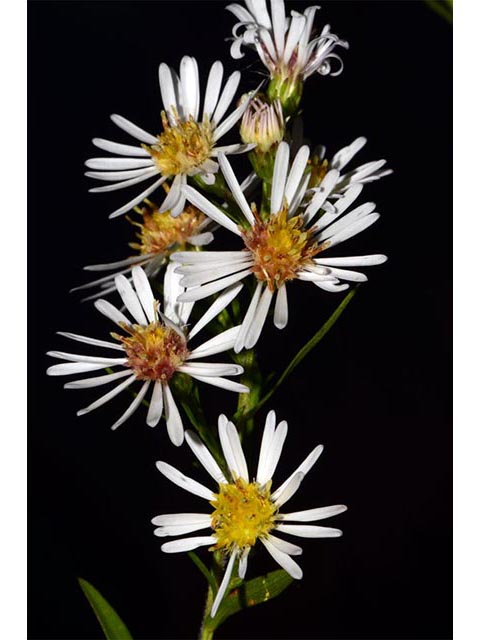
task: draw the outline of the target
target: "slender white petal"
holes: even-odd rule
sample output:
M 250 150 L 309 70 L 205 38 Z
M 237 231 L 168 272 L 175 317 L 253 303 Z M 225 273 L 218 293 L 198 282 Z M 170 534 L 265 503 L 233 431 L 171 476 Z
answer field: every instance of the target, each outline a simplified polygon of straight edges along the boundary
M 258 282 L 247 311 L 243 321 L 234 346 L 234 352 L 239 353 L 245 346 L 246 338 L 256 313 L 263 285 L 261 282 Z
M 94 363 L 103 364 L 106 366 L 121 364 L 125 364 L 127 360 L 126 358 L 113 358 L 92 356 L 88 356 L 80 354 L 73 354 L 66 352 L 54 351 L 46 352 L 48 356 L 64 360 L 79 362 Z
M 103 193 L 115 191 L 137 184 L 157 175 L 159 170 L 155 167 L 149 167 L 151 168 L 144 169 L 137 177 L 126 180 L 122 180 L 113 184 L 109 184 L 105 186 L 90 188 L 89 191 L 91 193 Z M 91 172 L 88 172 L 84 175 L 91 174 Z
M 371 266 L 382 264 L 387 261 L 387 256 L 380 254 L 373 255 L 329 258 L 322 258 L 314 259 L 314 262 L 322 265 L 338 267 L 346 267 L 350 266 L 354 267 Z
M 241 79 L 241 73 L 238 71 L 234 71 L 229 77 L 226 83 L 211 119 L 214 123 L 218 125 L 231 103 L 234 97 Z
M 220 294 L 218 298 L 214 302 L 193 327 L 189 333 L 189 339 L 196 335 L 203 328 L 214 318 L 218 316 L 230 303 L 238 294 L 243 287 L 243 283 L 237 283 L 228 288 Z
M 238 552 L 236 550 L 231 553 L 230 558 L 227 565 L 224 576 L 220 585 L 212 606 L 211 615 L 212 619 L 216 614 L 218 609 L 224 596 L 229 584 L 232 572 Z
M 305 474 L 297 471 L 278 489 L 272 494 L 271 498 L 274 503 L 278 506 L 282 506 L 284 504 L 295 494 L 304 478 Z
M 197 269 L 195 272 L 183 277 L 180 282 L 181 282 L 182 287 L 189 288 L 196 287 L 243 270 L 252 266 L 254 264 L 253 259 L 250 261 L 243 261 L 230 264 L 228 263 L 218 267 L 210 264 L 208 269 L 201 270 Z
M 128 180 L 130 185 L 136 183 L 137 181 L 130 182 L 130 179 L 144 176 L 142 179 L 146 179 L 150 175 L 152 175 L 158 172 L 154 167 L 150 166 L 149 168 L 142 168 L 129 170 L 99 171 L 91 171 L 85 172 L 85 176 L 88 177 L 108 182 L 118 182 L 114 189 L 112 186 L 105 190 L 114 190 L 119 187 L 120 184 Z
M 115 323 L 121 327 L 123 323 L 130 327 L 131 323 L 127 317 L 108 301 L 101 299 L 94 302 L 94 305 L 97 310 Z
M 218 156 L 219 163 L 226 181 L 236 201 L 245 217 L 252 227 L 253 225 L 254 227 L 255 221 L 251 208 L 249 206 L 230 164 L 222 152 Z
M 116 114 L 111 114 L 111 119 L 117 126 L 128 133 L 133 137 L 137 139 L 142 142 L 149 144 L 156 144 L 158 141 L 156 137 L 150 134 L 126 119 L 126 118 Z
M 323 445 L 319 445 L 312 450 L 312 451 L 306 458 L 284 483 L 278 488 L 272 496 L 272 500 L 276 501 L 277 497 L 283 494 L 284 491 L 292 480 L 295 475 L 300 473 L 305 476 L 311 469 L 321 454 L 323 450 Z
M 267 536 L 268 541 L 272 544 L 279 550 L 289 555 L 302 555 L 303 551 L 301 547 L 298 546 L 277 537 L 271 534 Z
M 197 376 L 230 376 L 241 375 L 243 372 L 243 367 L 235 364 L 225 363 L 220 364 L 214 363 L 202 363 L 193 362 L 179 366 L 178 371 L 188 375 Z
M 375 209 L 375 203 L 371 202 L 367 202 L 354 209 L 340 219 L 330 225 L 320 233 L 318 234 L 317 239 L 320 242 L 328 238 L 349 227 L 352 223 L 365 217 L 372 213 Z
M 337 184 L 339 174 L 337 170 L 331 169 L 325 176 L 320 186 L 316 191 L 315 194 L 305 212 L 305 222 L 309 222 L 316 214 L 323 205 L 330 194 Z
M 112 431 L 116 429 L 128 419 L 136 410 L 139 406 L 143 399 L 150 385 L 151 381 L 145 381 L 140 390 L 132 402 L 124 413 L 111 427 Z
M 269 447 L 266 453 L 262 466 L 262 476 L 257 480 L 261 485 L 272 479 L 282 452 L 288 430 L 287 421 L 281 421 L 275 431 L 269 443 Z
M 132 270 L 132 277 L 137 296 L 150 323 L 155 321 L 156 302 L 153 295 L 149 281 L 143 269 L 136 265 Z
M 180 66 L 180 77 L 182 90 L 184 114 L 187 119 L 191 114 L 194 120 L 198 119 L 200 96 L 198 66 L 195 58 L 188 56 L 184 56 L 181 61 Z
M 174 553 L 190 551 L 202 546 L 214 545 L 217 541 L 215 537 L 211 536 L 197 536 L 194 537 L 171 541 L 164 543 L 161 547 L 161 551 L 168 553 Z
M 283 521 L 290 521 L 307 522 L 316 521 L 329 518 L 347 510 L 346 505 L 334 505 L 332 506 L 316 508 L 283 514 L 279 514 L 277 518 Z
M 274 324 L 278 329 L 282 329 L 286 327 L 288 323 L 288 305 L 286 284 L 284 282 L 277 291 L 275 306 L 274 311 Z
M 207 514 L 193 513 L 175 513 L 173 514 L 163 514 L 155 517 L 151 520 L 152 524 L 156 526 L 174 525 L 203 524 L 210 525 L 211 521 L 211 516 Z
M 250 267 L 248 268 L 223 278 L 218 279 L 211 283 L 189 289 L 179 297 L 179 302 L 193 302 L 207 297 L 225 289 L 238 282 L 251 274 L 251 270 Z
M 109 216 L 109 218 L 114 218 L 119 216 L 125 213 L 131 209 L 149 195 L 162 184 L 166 180 L 168 176 L 165 176 L 160 178 L 156 181 L 140 194 L 134 198 L 126 204 L 113 212 Z
M 278 55 L 282 57 L 284 52 L 286 23 L 284 0 L 271 0 L 271 12 L 272 16 L 271 18 L 275 44 Z
M 342 531 L 338 529 L 313 525 L 299 525 L 279 524 L 275 527 L 278 531 L 300 537 L 309 537 L 313 538 L 328 537 L 338 537 L 342 535 Z
M 187 361 L 200 358 L 205 357 L 226 351 L 232 348 L 240 330 L 240 326 L 236 326 L 221 333 L 201 345 L 192 351 L 188 356 Z
M 343 148 L 336 153 L 333 157 L 330 163 L 332 167 L 341 171 L 350 161 L 361 149 L 366 144 L 367 140 L 365 137 L 360 137 L 355 139 L 351 144 Z
M 147 325 L 148 323 L 139 300 L 129 280 L 123 275 L 119 275 L 115 277 L 115 284 L 118 292 L 122 300 L 126 307 L 139 325 Z
M 309 158 L 310 150 L 308 146 L 304 144 L 297 153 L 291 168 L 285 188 L 285 197 L 289 206 L 296 192 L 304 173 Z
M 188 477 L 167 463 L 159 460 L 156 465 L 160 472 L 172 482 L 178 486 L 193 494 L 210 501 L 214 500 L 214 493 L 196 481 Z
M 191 524 L 167 525 L 159 527 L 153 530 L 153 534 L 158 537 L 177 536 L 195 532 L 204 529 L 211 527 L 211 524 L 201 524 L 199 523 L 195 524 Z
M 57 364 L 49 367 L 46 371 L 47 375 L 54 376 L 68 375 L 81 373 L 94 371 L 107 368 L 104 363 L 89 363 L 69 362 L 67 363 Z
M 161 418 L 163 410 L 163 394 L 162 385 L 161 381 L 157 380 L 154 384 L 154 387 L 147 416 L 146 422 L 148 426 L 153 427 L 157 425 Z
M 290 25 L 283 55 L 283 59 L 287 62 L 289 61 L 297 45 L 301 35 L 304 30 L 306 22 L 305 16 L 298 14 L 292 16 Z
M 109 171 L 111 170 L 119 172 L 119 179 L 122 179 L 122 170 L 128 170 L 140 168 L 150 168 L 154 164 L 151 158 L 144 159 L 132 158 L 104 158 L 93 158 L 89 159 L 84 163 L 89 169 Z
M 162 62 L 159 67 L 159 82 L 163 105 L 167 113 L 170 124 L 174 125 L 176 120 L 175 116 L 175 112 L 178 111 L 178 105 L 171 71 L 168 65 Z
M 248 564 L 248 556 L 250 552 L 250 547 L 246 547 L 241 554 L 239 562 L 239 568 L 238 573 L 239 577 L 243 580 L 245 578 Z
M 243 250 L 241 251 L 213 251 L 191 252 L 176 252 L 171 255 L 171 260 L 174 262 L 190 264 L 211 263 L 224 263 L 229 261 L 244 260 L 250 260 L 250 253 Z
M 169 387 L 167 383 L 163 387 L 165 414 L 168 434 L 172 443 L 176 446 L 180 446 L 183 442 L 184 436 L 184 430 L 182 420 L 180 414 Z
M 96 377 L 79 380 L 71 381 L 65 384 L 64 387 L 66 389 L 83 388 L 91 388 L 105 384 L 115 380 L 121 378 L 131 375 L 131 370 L 127 369 L 127 370 L 117 372 Z
M 252 96 L 250 98 L 243 100 L 245 101 L 233 111 L 214 131 L 213 136 L 214 142 L 216 142 L 228 132 L 236 123 L 242 116 L 248 107 Z
M 188 237 L 187 240 L 188 243 L 194 246 L 204 246 L 211 243 L 213 241 L 214 237 L 213 233 L 209 232 L 201 233 Z
M 264 291 L 257 307 L 256 312 L 249 329 L 245 341 L 245 347 L 248 349 L 254 347 L 258 340 L 262 331 L 270 306 L 273 294 L 268 287 L 265 287 Z
M 133 374 L 120 384 L 88 406 L 82 409 L 77 412 L 77 416 L 80 416 L 90 412 L 101 406 L 107 402 L 120 393 L 133 383 L 136 379 L 136 375 Z
M 218 102 L 223 76 L 223 64 L 219 61 L 215 61 L 212 66 L 209 73 L 205 94 L 203 116 L 203 120 L 210 120 Z
M 195 374 L 190 374 L 191 377 L 202 382 L 237 393 L 249 393 L 249 388 L 242 384 L 220 377 L 206 376 L 202 376 Z
M 267 538 L 260 538 L 261 541 L 274 560 L 294 579 L 302 579 L 303 573 L 299 565 L 286 553 L 278 548 Z
M 95 138 L 91 141 L 96 147 L 108 152 L 128 156 L 132 156 L 149 157 L 149 153 L 145 149 L 140 146 L 135 146 L 123 144 L 118 143 L 100 138 Z
M 111 349 L 123 351 L 124 350 L 123 346 L 119 344 L 97 339 L 92 338 L 68 332 L 62 332 L 58 331 L 57 334 L 71 339 L 79 342 L 84 343 L 95 346 L 103 347 Z
M 365 274 L 355 271 L 343 269 L 335 268 L 331 267 L 330 270 L 332 275 L 340 279 L 349 281 L 354 282 L 364 282 L 368 280 L 367 276 Z
M 270 448 L 272 443 L 275 432 L 276 418 L 275 412 L 272 409 L 268 414 L 266 419 L 260 450 L 256 476 L 256 480 L 261 486 L 271 479 L 266 473 L 267 467 L 267 462 L 269 455 Z
M 123 267 L 132 265 L 133 263 L 145 261 L 155 256 L 157 254 L 145 254 L 138 256 L 133 256 L 126 259 L 114 262 L 84 266 L 82 270 L 89 271 L 108 271 Z
M 238 228 L 238 225 L 234 222 L 224 213 L 201 194 L 193 188 L 187 185 L 182 187 L 183 193 L 189 202 L 200 209 L 206 215 L 219 224 L 237 235 L 242 235 Z
M 227 482 L 226 478 L 217 463 L 208 449 L 202 442 L 197 434 L 190 430 L 186 430 L 185 435 L 186 442 L 194 454 L 205 469 L 218 484 Z
M 329 282 L 325 281 L 315 280 L 314 284 L 320 288 L 328 292 L 339 293 L 348 289 L 350 285 L 346 284 L 338 284 L 335 282 Z
M 356 221 L 348 227 L 337 233 L 328 239 L 328 246 L 331 247 L 345 241 L 354 236 L 360 233 L 376 222 L 380 218 L 380 213 L 372 213 Z
M 226 433 L 230 443 L 232 452 L 235 460 L 235 467 L 238 471 L 238 476 L 248 483 L 249 481 L 249 475 L 246 461 L 238 433 L 233 423 L 229 421 L 226 427 Z
M 290 152 L 288 143 L 284 142 L 281 142 L 277 150 L 272 181 L 271 201 L 270 214 L 275 214 L 279 212 L 283 205 L 283 203 Z

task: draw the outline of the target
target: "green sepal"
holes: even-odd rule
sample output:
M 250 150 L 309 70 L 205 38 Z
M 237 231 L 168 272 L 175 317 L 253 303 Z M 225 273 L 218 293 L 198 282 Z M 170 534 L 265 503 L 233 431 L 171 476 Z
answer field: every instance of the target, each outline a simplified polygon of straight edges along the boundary
M 239 578 L 234 578 L 230 583 L 231 590 L 224 598 L 214 618 L 212 618 L 208 615 L 204 623 L 205 636 L 212 633 L 216 629 L 232 615 L 242 610 L 271 600 L 279 595 L 292 583 L 293 579 L 285 570 L 277 570 L 239 584 Z
M 112 607 L 102 595 L 88 582 L 82 578 L 78 578 L 79 585 L 93 610 L 107 640 L 133 640 L 132 636 L 124 623 Z

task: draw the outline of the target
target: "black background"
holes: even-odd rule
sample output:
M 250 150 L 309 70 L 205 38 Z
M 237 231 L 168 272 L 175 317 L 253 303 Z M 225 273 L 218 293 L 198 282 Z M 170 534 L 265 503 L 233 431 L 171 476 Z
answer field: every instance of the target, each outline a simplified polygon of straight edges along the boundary
M 304 118 L 308 138 L 328 145 L 329 155 L 361 134 L 369 139 L 357 162 L 386 157 L 395 174 L 366 188 L 362 197 L 376 201 L 381 221 L 335 254 L 387 253 L 389 263 L 367 270 L 370 277 L 333 331 L 294 374 L 270 404 L 291 427 L 277 477 L 280 482 L 319 441 L 326 449 L 291 505 L 296 509 L 345 502 L 350 510 L 327 523 L 344 529 L 343 539 L 302 541 L 304 578 L 276 600 L 230 619 L 218 636 L 225 638 L 449 638 L 451 633 L 451 439 L 450 430 L 451 224 L 451 27 L 421 2 L 324 2 L 315 24 L 331 23 L 333 31 L 351 42 L 343 74 L 337 78 L 312 77 L 305 86 Z M 90 140 L 94 136 L 129 142 L 107 117 L 117 111 L 151 132 L 157 131 L 160 106 L 156 67 L 163 60 L 176 67 L 184 53 L 199 58 L 202 82 L 212 61 L 221 58 L 228 70 L 244 69 L 244 89 L 256 86 L 262 69 L 252 52 L 238 63 L 229 58 L 226 38 L 235 20 L 221 2 L 29 2 L 30 355 L 30 598 L 30 639 L 100 638 L 100 629 L 76 583 L 76 575 L 90 580 L 118 610 L 135 638 L 195 638 L 203 606 L 205 582 L 186 555 L 165 555 L 152 532 L 150 517 L 165 512 L 202 510 L 202 501 L 167 483 L 153 463 L 162 458 L 207 483 L 206 475 L 192 468 L 188 449 L 171 447 L 164 428 L 147 429 L 141 410 L 114 434 L 109 427 L 129 401 L 124 397 L 81 419 L 74 412 L 97 396 L 91 391 L 62 391 L 62 379 L 46 378 L 47 349 L 71 347 L 54 332 L 61 329 L 105 338 L 110 326 L 88 303 L 81 305 L 68 288 L 83 282 L 82 265 L 125 258 L 131 230 L 126 220 L 108 221 L 107 214 L 136 193 L 134 189 L 105 195 L 88 195 L 82 162 L 94 153 Z M 331 312 L 340 299 L 300 282 L 290 289 L 291 322 L 282 334 L 269 324 L 260 351 L 263 366 L 279 370 Z M 207 393 L 209 417 L 233 411 L 233 393 Z M 250 576 L 275 568 L 273 561 L 261 552 L 250 562 Z M 291 2 L 289 7 L 302 11 L 309 3 Z M 261 427 L 268 407 L 257 416 Z

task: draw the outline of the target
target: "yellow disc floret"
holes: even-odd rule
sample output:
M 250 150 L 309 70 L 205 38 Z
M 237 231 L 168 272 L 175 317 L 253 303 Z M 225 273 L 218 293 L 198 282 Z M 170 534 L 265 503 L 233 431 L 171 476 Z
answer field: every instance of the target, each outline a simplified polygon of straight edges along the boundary
M 112 336 L 121 341 L 126 352 L 128 360 L 127 365 L 136 375 L 139 380 L 157 380 L 167 383 L 178 368 L 185 360 L 188 354 L 186 346 L 186 341 L 177 331 L 158 322 L 153 322 L 146 326 L 136 325 L 121 325 L 129 335 L 128 337 L 112 334 Z
M 191 116 L 184 122 L 177 117 L 173 127 L 168 121 L 165 112 L 162 112 L 163 133 L 158 136 L 158 143 L 151 145 L 142 145 L 149 152 L 162 175 L 171 176 L 180 174 L 193 175 L 196 171 L 210 156 L 214 144 L 212 128 L 210 121 L 198 122 Z
M 288 217 L 288 209 L 285 205 L 277 214 L 272 214 L 265 223 L 258 219 L 254 226 L 248 231 L 243 233 L 243 238 L 246 246 L 251 251 L 254 262 L 252 269 L 258 280 L 266 281 L 271 291 L 288 281 L 294 279 L 299 269 L 310 263 L 313 256 L 317 254 L 319 249 L 313 238 L 312 232 L 304 228 L 303 215 Z
M 277 508 L 270 498 L 270 483 L 261 488 L 257 482 L 247 483 L 241 479 L 237 479 L 234 483 L 219 485 L 219 492 L 211 503 L 215 510 L 212 515 L 212 526 L 217 542 L 216 548 L 228 551 L 233 547 L 244 548 L 253 546 L 258 538 L 266 536 L 273 527 Z
M 194 205 L 187 205 L 184 211 L 176 218 L 172 217 L 169 211 L 160 213 L 154 204 L 147 201 L 144 206 L 135 208 L 136 212 L 142 216 L 142 222 L 130 220 L 133 225 L 138 226 L 140 230 L 136 235 L 140 242 L 130 243 L 130 247 L 139 251 L 141 255 L 150 254 L 160 254 L 168 256 L 171 251 L 181 251 L 186 249 L 186 242 L 189 237 L 194 236 L 200 224 L 205 221 L 205 217 Z

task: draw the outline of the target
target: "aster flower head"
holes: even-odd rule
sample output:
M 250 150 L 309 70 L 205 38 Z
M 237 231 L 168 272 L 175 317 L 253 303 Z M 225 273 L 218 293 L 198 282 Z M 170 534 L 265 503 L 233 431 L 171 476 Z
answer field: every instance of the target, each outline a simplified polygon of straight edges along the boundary
M 135 185 L 151 178 L 151 185 L 109 216 L 114 217 L 124 214 L 151 194 L 167 180 L 171 180 L 170 190 L 159 209 L 160 213 L 170 209 L 172 216 L 179 215 L 184 209 L 185 201 L 180 188 L 186 182 L 188 176 L 200 175 L 206 183 L 213 183 L 215 174 L 218 170 L 217 155 L 221 152 L 227 154 L 241 153 L 252 148 L 239 143 L 226 146 L 217 146 L 218 141 L 234 126 L 248 106 L 248 98 L 224 118 L 233 100 L 241 78 L 240 72 L 236 71 L 229 76 L 222 90 L 223 64 L 217 60 L 210 69 L 203 104 L 203 110 L 200 116 L 200 103 L 201 99 L 198 66 L 195 58 L 184 56 L 181 61 L 179 75 L 165 63 L 160 64 L 159 71 L 160 88 L 164 109 L 161 115 L 163 132 L 155 136 L 115 113 L 111 118 L 116 125 L 134 138 L 136 145 L 126 145 L 97 138 L 93 139 L 93 145 L 118 157 L 91 158 L 85 163 L 90 170 L 86 176 L 111 184 L 90 189 L 91 192 L 109 192 Z
M 227 590 L 234 567 L 238 562 L 238 574 L 241 579 L 245 578 L 249 553 L 257 541 L 261 542 L 276 562 L 295 579 L 302 579 L 302 568 L 291 558 L 302 553 L 302 548 L 278 537 L 277 533 L 309 538 L 337 537 L 343 535 L 339 529 L 307 524 L 289 524 L 314 522 L 328 518 L 346 510 L 346 506 L 340 505 L 316 508 L 288 513 L 281 513 L 281 508 L 297 491 L 306 475 L 310 471 L 322 452 L 323 445 L 316 446 L 300 465 L 276 490 L 272 491 L 272 480 L 278 464 L 287 434 L 287 422 L 282 420 L 277 426 L 275 411 L 270 411 L 266 419 L 255 478 L 251 478 L 236 428 L 224 415 L 219 416 L 218 427 L 220 441 L 227 466 L 227 474 L 223 473 L 211 454 L 195 433 L 186 431 L 186 440 L 192 451 L 205 469 L 218 485 L 216 493 L 164 462 L 158 462 L 157 467 L 169 480 L 191 493 L 207 500 L 211 506 L 210 514 L 186 513 L 160 515 L 152 519 L 152 523 L 157 527 L 154 532 L 158 537 L 177 536 L 209 528 L 212 530 L 210 535 L 183 538 L 164 543 L 161 548 L 164 552 L 171 553 L 189 551 L 202 546 L 209 546 L 211 551 L 221 550 L 228 559 L 225 573 L 211 609 L 211 616 L 214 617 Z
M 209 244 L 214 238 L 212 231 L 214 225 L 210 219 L 192 205 L 187 204 L 181 214 L 175 218 L 170 215 L 170 211 L 160 212 L 154 203 L 147 199 L 140 206 L 136 206 L 133 210 L 138 217 L 132 218 L 127 216 L 127 220 L 138 229 L 136 234 L 137 240 L 128 244 L 137 254 L 115 262 L 90 265 L 83 268 L 89 272 L 111 272 L 106 275 L 70 290 L 75 291 L 97 288 L 97 292 L 85 298 L 84 301 L 94 299 L 116 291 L 115 277 L 120 274 L 128 274 L 134 264 L 142 267 L 149 279 L 155 278 L 167 263 L 172 252 L 180 250 L 194 250 L 199 247 Z
M 312 37 L 314 19 L 318 6 L 308 7 L 302 14 L 292 10 L 290 18 L 285 15 L 284 0 L 271 0 L 269 13 L 266 0 L 245 0 L 246 8 L 237 2 L 226 7 L 239 21 L 233 28 L 233 42 L 231 46 L 231 56 L 236 59 L 243 57 L 242 46 L 253 47 L 269 72 L 271 81 L 268 91 L 270 99 L 279 98 L 287 113 L 292 113 L 297 109 L 301 94 L 303 81 L 315 72 L 321 75 L 339 75 L 344 67 L 341 58 L 333 51 L 337 47 L 348 48 L 348 44 L 330 31 L 329 25 L 325 25 L 320 34 Z M 338 63 L 338 69 L 332 71 L 332 59 Z
M 141 267 L 135 266 L 132 270 L 132 283 L 123 275 L 118 275 L 115 280 L 117 290 L 128 313 L 132 316 L 133 321 L 108 301 L 102 299 L 95 301 L 95 307 L 122 330 L 121 334 L 116 332 L 111 334 L 115 342 L 100 340 L 76 334 L 59 332 L 62 336 L 97 347 L 121 352 L 118 357 L 91 356 L 55 351 L 51 351 L 47 355 L 68 362 L 51 366 L 46 373 L 53 376 L 80 374 L 108 368 L 117 369 L 112 373 L 68 382 L 64 388 L 73 389 L 97 387 L 122 379 L 121 383 L 76 414 L 83 415 L 101 406 L 135 383 L 140 381 L 141 387 L 128 408 L 112 426 L 113 430 L 125 422 L 137 409 L 152 386 L 153 388 L 146 420 L 149 426 L 156 426 L 164 412 L 170 439 L 178 447 L 183 441 L 183 423 L 170 388 L 171 379 L 178 373 L 186 374 L 196 380 L 235 392 L 242 393 L 248 392 L 248 388 L 225 377 L 243 374 L 242 366 L 228 363 L 198 362 L 199 359 L 227 351 L 232 348 L 241 327 L 235 327 L 221 333 L 194 349 L 190 348 L 189 341 L 223 309 L 238 292 L 235 288 L 225 292 L 199 320 L 189 332 L 186 327 L 193 305 L 178 303 L 177 299 L 183 289 L 178 282 L 178 277 L 173 271 L 173 265 L 168 265 L 164 281 L 164 302 L 163 313 L 154 297 L 147 276 Z
M 379 219 L 374 203 L 369 202 L 349 210 L 362 191 L 362 184 L 354 184 L 332 203 L 328 199 L 336 187 L 340 174 L 337 169 L 328 170 L 319 187 L 307 194 L 310 175 L 308 170 L 309 146 L 300 147 L 290 167 L 290 150 L 287 142 L 282 142 L 277 149 L 273 174 L 269 215 L 260 217 L 255 204 L 249 206 L 227 159 L 221 154 L 219 160 L 225 179 L 244 217 L 244 226 L 239 226 L 192 187 L 184 187 L 184 192 L 188 199 L 203 212 L 241 238 L 244 246 L 242 250 L 225 252 L 207 251 L 197 254 L 178 252 L 172 254 L 171 260 L 180 264 L 176 272 L 184 276 L 180 283 L 188 289 L 178 299 L 183 302 L 191 302 L 212 295 L 252 275 L 256 280 L 256 287 L 234 346 L 235 351 L 256 346 L 275 295 L 274 325 L 281 330 L 288 324 L 287 284 L 294 280 L 308 281 L 328 292 L 339 292 L 348 289 L 350 283 L 367 281 L 365 274 L 349 268 L 382 264 L 387 258 L 383 255 L 372 255 L 323 258 L 323 252 L 360 233 Z

